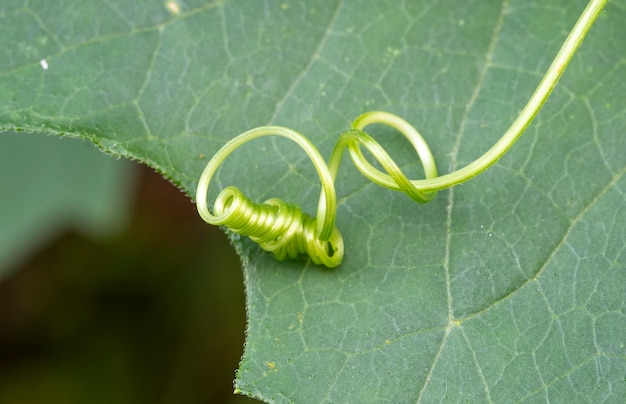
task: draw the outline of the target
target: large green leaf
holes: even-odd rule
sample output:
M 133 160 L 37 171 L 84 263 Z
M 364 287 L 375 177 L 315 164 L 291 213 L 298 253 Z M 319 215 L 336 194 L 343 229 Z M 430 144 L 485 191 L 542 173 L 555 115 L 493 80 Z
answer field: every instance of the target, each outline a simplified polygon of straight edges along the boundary
M 414 401 L 620 401 L 626 394 L 626 260 L 625 151 L 626 2 L 613 0 L 592 31 L 547 105 L 515 148 L 486 174 L 440 195 L 429 205 L 417 205 L 405 196 L 371 185 L 348 163 L 341 169 L 337 185 L 340 202 L 337 221 L 347 245 L 344 265 L 330 271 L 301 261 L 278 262 L 246 239 L 234 238 L 244 264 L 248 312 L 247 343 L 235 386 L 242 392 L 269 401 L 409 402 Z M 503 132 L 532 92 L 586 2 L 582 0 L 445 1 L 225 1 L 215 2 L 33 1 L 4 1 L 0 6 L 0 39 L 12 38 L 0 61 L 0 129 L 72 134 L 94 140 L 104 151 L 141 160 L 158 169 L 192 196 L 205 161 L 227 140 L 248 128 L 269 123 L 290 126 L 306 133 L 328 156 L 338 134 L 360 113 L 376 108 L 394 112 L 414 123 L 429 141 L 441 173 L 465 165 L 486 150 Z M 300 151 L 284 140 L 266 139 L 244 147 L 228 160 L 219 177 L 218 186 L 236 184 L 257 201 L 276 196 L 299 203 L 313 214 L 319 189 L 313 169 Z M 379 128 L 373 132 L 410 174 L 419 175 L 419 165 L 399 136 Z

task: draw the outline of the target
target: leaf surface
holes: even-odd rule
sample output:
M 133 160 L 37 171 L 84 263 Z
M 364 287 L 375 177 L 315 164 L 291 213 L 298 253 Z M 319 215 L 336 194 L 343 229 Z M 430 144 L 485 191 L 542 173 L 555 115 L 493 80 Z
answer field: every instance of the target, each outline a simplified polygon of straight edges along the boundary
M 405 196 L 371 185 L 349 163 L 342 166 L 337 183 L 339 199 L 338 222 L 346 243 L 345 263 L 336 270 L 326 270 L 301 261 L 277 262 L 246 239 L 233 238 L 243 261 L 248 307 L 247 344 L 235 385 L 240 392 L 273 402 L 468 401 L 618 401 L 626 395 L 626 322 L 625 141 L 626 2 L 613 0 L 595 26 L 542 112 L 515 147 L 490 170 L 462 186 L 441 193 L 428 205 L 417 205 Z M 585 4 L 583 0 L 434 2 L 247 1 L 183 2 L 64 1 L 53 6 L 42 0 L 0 4 L 0 38 L 16 38 L 0 63 L 0 129 L 70 134 L 91 139 L 107 152 L 141 160 L 160 171 L 192 196 L 206 160 L 224 143 L 246 129 L 265 124 L 286 125 L 308 135 L 327 157 L 339 133 L 360 113 L 378 108 L 406 117 L 429 141 L 441 174 L 466 165 L 489 148 L 513 120 L 534 89 Z M 238 150 L 222 167 L 215 188 L 236 184 L 255 201 L 277 196 L 301 204 L 306 212 L 314 213 L 319 187 L 313 168 L 296 146 L 274 138 L 259 140 Z M 420 175 L 419 164 L 398 135 L 381 127 L 372 132 L 414 179 Z

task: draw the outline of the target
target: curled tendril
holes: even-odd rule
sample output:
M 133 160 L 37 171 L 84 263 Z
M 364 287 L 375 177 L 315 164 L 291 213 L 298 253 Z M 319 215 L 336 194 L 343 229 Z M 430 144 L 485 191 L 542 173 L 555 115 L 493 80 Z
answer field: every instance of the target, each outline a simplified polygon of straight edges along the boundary
M 468 180 L 485 170 L 506 153 L 528 126 L 546 100 L 593 23 L 608 0 L 591 0 L 572 30 L 537 88 L 517 118 L 499 140 L 483 155 L 465 167 L 443 176 L 438 176 L 433 156 L 425 140 L 413 126 L 398 116 L 386 112 L 374 111 L 363 114 L 354 121 L 350 129 L 342 133 L 331 155 L 328 166 L 313 144 L 298 132 L 279 126 L 262 126 L 243 133 L 224 145 L 208 163 L 199 181 L 196 196 L 196 202 L 199 214 L 207 222 L 214 225 L 224 225 L 232 231 L 249 237 L 267 251 L 273 253 L 278 260 L 307 256 L 316 264 L 334 268 L 342 262 L 344 251 L 343 239 L 335 224 L 337 206 L 334 182 L 338 171 L 343 153 L 346 148 L 355 165 L 364 176 L 380 186 L 405 193 L 417 202 L 425 203 L 433 199 L 436 192 Z M 299 206 L 274 198 L 259 204 L 250 200 L 235 186 L 227 187 L 217 195 L 212 214 L 207 205 L 207 195 L 211 179 L 226 157 L 243 144 L 263 136 L 279 136 L 287 138 L 298 144 L 310 158 L 319 176 L 322 185 L 316 217 L 312 217 L 302 212 Z M 415 150 L 422 164 L 425 178 L 420 180 L 410 180 L 377 141 L 363 130 L 371 124 L 382 124 L 392 127 L 406 137 Z M 368 150 L 384 171 L 373 166 L 362 153 L 362 147 Z
M 332 267 L 339 266 L 343 257 L 343 239 L 335 225 L 336 201 L 334 178 L 324 160 L 313 144 L 302 135 L 290 129 L 277 126 L 263 126 L 245 132 L 224 145 L 208 163 L 199 181 L 196 196 L 196 203 L 200 215 L 206 222 L 216 225 L 223 225 L 240 234 L 248 236 L 267 251 L 273 252 L 277 259 L 294 258 L 301 255 L 308 255 L 314 263 Z M 322 186 L 318 207 L 317 216 L 313 218 L 301 212 L 299 207 L 276 198 L 271 199 L 261 204 L 254 203 L 247 198 L 236 187 L 229 187 L 221 191 L 216 200 L 213 215 L 208 208 L 206 198 L 211 179 L 225 158 L 236 149 L 247 142 L 263 136 L 282 136 L 295 142 L 307 153 L 318 173 Z
M 219 150 L 207 165 L 199 181 L 196 198 L 197 207 L 202 218 L 210 224 L 226 226 L 232 231 L 249 237 L 267 251 L 273 253 L 278 260 L 306 255 L 315 263 L 334 268 L 341 263 L 344 251 L 343 239 L 335 225 L 336 201 L 334 182 L 344 149 L 348 150 L 357 168 L 370 180 L 382 186 L 403 192 L 419 202 L 427 202 L 434 197 L 434 192 L 423 192 L 414 186 L 380 144 L 362 130 L 368 125 L 378 123 L 394 127 L 410 141 L 420 158 L 427 179 L 436 177 L 437 173 L 433 157 L 428 146 L 417 130 L 404 120 L 390 113 L 376 111 L 365 114 L 356 119 L 351 129 L 342 134 L 332 154 L 329 166 L 323 159 L 316 148 L 302 135 L 290 129 L 276 126 L 266 126 L 255 128 L 240 135 L 229 142 Z M 207 204 L 207 194 L 212 177 L 226 157 L 243 144 L 261 136 L 282 136 L 296 142 L 309 156 L 318 173 L 322 186 L 317 215 L 315 219 L 302 212 L 298 206 L 274 197 L 261 204 L 253 202 L 234 186 L 227 187 L 218 194 L 211 214 Z M 382 172 L 369 163 L 362 153 L 361 146 L 365 147 L 374 157 L 386 172 Z
M 216 216 L 221 218 L 220 223 L 226 225 L 234 232 L 248 236 L 265 250 L 274 253 L 277 259 L 296 258 L 303 254 L 308 255 L 315 264 L 322 264 L 328 267 L 334 267 L 340 264 L 343 253 L 343 240 L 337 228 L 333 227 L 330 237 L 326 241 L 320 240 L 317 234 L 317 224 L 315 219 L 302 212 L 298 205 L 287 203 L 281 199 L 273 198 L 262 204 L 254 203 L 235 187 L 231 186 L 224 189 L 218 196 L 215 202 L 214 209 Z

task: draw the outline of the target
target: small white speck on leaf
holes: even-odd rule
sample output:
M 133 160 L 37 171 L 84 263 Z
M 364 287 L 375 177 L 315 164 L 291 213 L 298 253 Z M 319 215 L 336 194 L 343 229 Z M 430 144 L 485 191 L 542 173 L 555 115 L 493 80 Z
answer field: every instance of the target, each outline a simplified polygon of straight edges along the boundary
M 45 70 L 48 70 L 48 64 L 46 60 L 44 59 L 43 58 L 40 62 L 41 67 Z
M 166 7 L 173 15 L 177 15 L 180 14 L 180 6 L 177 1 L 173 0 L 168 0 L 165 5 L 166 5 Z

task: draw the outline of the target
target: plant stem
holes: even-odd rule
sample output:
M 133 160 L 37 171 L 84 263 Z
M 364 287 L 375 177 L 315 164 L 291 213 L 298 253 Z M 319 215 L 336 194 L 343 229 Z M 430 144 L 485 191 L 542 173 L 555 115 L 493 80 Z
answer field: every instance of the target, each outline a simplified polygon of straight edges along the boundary
M 593 24 L 606 4 L 609 0 L 591 0 L 576 23 L 537 88 L 519 115 L 499 140 L 486 152 L 480 157 L 468 165 L 454 172 L 435 178 L 412 181 L 413 185 L 421 191 L 434 191 L 444 189 L 464 182 L 483 172 L 505 154 L 519 138 L 535 117 L 551 93 L 562 74 Z

